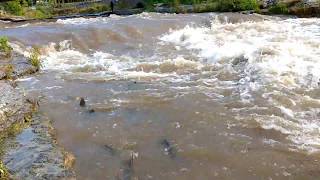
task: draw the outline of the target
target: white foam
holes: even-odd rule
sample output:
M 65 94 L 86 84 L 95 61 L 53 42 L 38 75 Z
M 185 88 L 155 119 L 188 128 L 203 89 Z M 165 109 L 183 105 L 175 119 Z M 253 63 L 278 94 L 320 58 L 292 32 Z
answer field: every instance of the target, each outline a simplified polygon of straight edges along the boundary
M 197 50 L 199 58 L 204 63 L 210 63 L 229 73 L 240 73 L 241 78 L 236 84 L 230 85 L 238 91 L 243 103 L 250 103 L 256 101 L 252 94 L 261 93 L 262 97 L 266 99 L 265 103 L 272 107 L 278 107 L 283 116 L 251 114 L 258 123 L 265 129 L 274 129 L 286 135 L 299 148 L 312 152 L 320 150 L 320 123 L 318 123 L 318 117 L 317 112 L 310 110 L 314 107 L 320 108 L 319 103 L 319 99 L 307 98 L 303 95 L 295 94 L 289 100 L 290 107 L 280 101 L 267 97 L 271 94 L 277 94 L 285 89 L 289 91 L 300 88 L 311 90 L 319 87 L 318 83 L 320 79 L 320 19 L 315 18 L 307 19 L 271 20 L 260 22 L 222 23 L 215 18 L 212 22 L 212 27 L 195 27 L 187 26 L 183 29 L 172 31 L 158 38 L 163 42 L 192 50 Z M 234 72 L 234 60 L 238 58 L 248 61 L 240 67 L 240 71 Z M 241 119 L 247 119 L 248 113 L 245 116 L 237 115 Z M 234 113 L 238 113 L 242 111 L 246 112 L 247 107 Z M 211 81 L 203 80 L 204 84 Z M 213 84 L 218 85 L 216 79 Z M 220 80 L 220 84 L 227 83 Z
M 208 60 L 212 63 L 217 63 L 228 58 L 230 63 L 233 59 L 242 56 L 248 59 L 250 64 L 247 68 L 248 73 L 255 71 L 259 73 L 262 81 L 266 82 L 273 81 L 290 86 L 298 85 L 299 86 L 305 86 L 318 87 L 317 83 L 320 77 L 320 62 L 318 58 L 320 55 L 320 40 L 319 31 L 320 20 L 316 19 L 292 19 L 294 20 L 254 22 L 246 22 L 235 24 L 229 24 L 213 23 L 211 28 L 201 27 L 192 27 L 188 26 L 180 30 L 173 31 L 161 37 L 160 40 L 190 49 L 195 49 L 200 51 L 199 56 Z M 303 26 L 307 23 L 311 23 L 313 25 Z
M 57 20 L 57 23 L 61 24 L 72 25 L 84 25 L 100 23 L 106 23 L 110 22 L 110 20 L 120 19 L 123 17 L 116 15 L 111 15 L 108 17 L 104 17 L 86 18 L 81 17 L 79 18 L 61 19 Z

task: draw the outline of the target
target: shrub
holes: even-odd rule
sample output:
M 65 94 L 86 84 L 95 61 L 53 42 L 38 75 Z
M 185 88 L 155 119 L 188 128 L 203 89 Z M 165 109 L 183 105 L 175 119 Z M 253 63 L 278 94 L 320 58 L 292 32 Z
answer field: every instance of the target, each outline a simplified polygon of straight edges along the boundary
M 241 0 L 238 2 L 238 6 L 240 10 L 254 10 L 259 9 L 259 5 L 257 1 L 258 0 Z
M 5 4 L 5 10 L 10 13 L 14 15 L 21 16 L 23 15 L 23 9 L 19 1 L 17 0 L 13 0 L 15 1 L 10 1 Z
M 276 14 L 288 14 L 289 11 L 288 10 L 287 6 L 283 3 L 279 3 L 275 5 L 273 5 L 273 6 L 269 8 L 269 12 Z
M 12 52 L 12 48 L 9 44 L 8 42 L 8 38 L 4 37 L 0 37 L 0 51 L 4 53 L 5 56 L 9 58 L 10 56 L 11 58 Z
M 29 59 L 30 64 L 39 69 L 40 69 L 41 65 L 40 56 L 40 49 L 36 47 L 33 47 L 31 50 L 30 55 L 28 61 Z
M 219 0 L 218 3 L 217 10 L 220 11 L 233 11 L 231 10 L 235 9 L 235 5 L 233 0 Z

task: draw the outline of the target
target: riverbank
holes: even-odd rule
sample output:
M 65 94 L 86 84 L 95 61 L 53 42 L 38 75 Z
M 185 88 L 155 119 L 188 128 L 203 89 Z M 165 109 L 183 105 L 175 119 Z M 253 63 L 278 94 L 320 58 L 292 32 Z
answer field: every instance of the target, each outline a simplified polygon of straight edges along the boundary
M 0 56 L 0 179 L 23 179 L 29 177 L 30 180 L 33 177 L 37 179 L 43 179 L 44 177 L 55 178 L 62 177 L 75 178 L 74 172 L 71 169 L 70 161 L 65 162 L 65 159 L 70 159 L 71 155 L 60 148 L 57 144 L 54 137 L 53 129 L 49 121 L 32 117 L 36 112 L 40 102 L 36 99 L 28 97 L 24 94 L 23 89 L 19 89 L 16 79 L 36 73 L 40 68 L 28 58 L 21 54 L 12 50 L 10 57 L 5 53 L 2 52 Z M 26 133 L 27 130 L 32 134 L 32 138 L 27 141 L 19 142 L 15 140 L 17 135 L 21 133 Z M 45 163 L 44 167 L 38 163 Z M 37 162 L 40 166 L 37 167 Z
M 70 3 L 58 6 L 50 4 L 43 4 L 32 8 L 28 7 L 21 8 L 20 12 L 11 11 L 11 12 L 4 11 L 0 12 L 0 20 L 14 22 L 23 22 L 27 21 L 29 22 L 42 20 L 43 21 L 53 21 L 59 19 L 86 17 L 98 17 L 109 16 L 110 14 L 123 15 L 130 15 L 145 12 L 170 13 L 194 13 L 217 12 L 229 12 L 252 13 L 256 13 L 266 15 L 294 15 L 298 17 L 320 17 L 320 3 L 316 0 L 309 0 L 305 1 L 299 0 L 284 0 L 280 2 L 275 0 L 270 0 L 248 1 L 244 0 L 232 1 L 222 1 L 214 0 L 212 1 L 184 4 L 177 1 L 170 3 L 153 3 L 156 2 L 163 2 L 161 1 L 142 1 L 133 6 L 120 2 L 116 7 L 115 11 L 111 12 L 109 6 L 103 3 L 94 3 L 84 6 L 80 3 Z M 5 8 L 1 8 L 1 6 L 6 7 L 0 3 L 0 9 L 7 9 Z

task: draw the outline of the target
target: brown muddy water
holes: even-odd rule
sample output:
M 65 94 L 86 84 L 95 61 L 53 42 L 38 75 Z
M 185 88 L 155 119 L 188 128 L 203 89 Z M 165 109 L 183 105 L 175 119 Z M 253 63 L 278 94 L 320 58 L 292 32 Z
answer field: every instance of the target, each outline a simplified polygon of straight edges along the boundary
M 0 33 L 9 37 L 15 49 L 26 55 L 31 45 L 41 46 L 43 67 L 38 75 L 19 80 L 19 87 L 29 94 L 40 97 L 40 112 L 54 121 L 59 144 L 76 156 L 75 168 L 78 179 L 165 179 L 176 180 L 231 179 L 318 179 L 320 175 L 320 98 L 319 82 L 320 74 L 320 19 L 285 19 L 252 15 L 228 14 L 193 14 L 183 15 L 144 13 L 127 17 L 113 16 L 106 18 L 60 20 L 56 22 L 13 25 L 3 23 Z M 86 99 L 86 107 L 79 107 L 80 96 Z

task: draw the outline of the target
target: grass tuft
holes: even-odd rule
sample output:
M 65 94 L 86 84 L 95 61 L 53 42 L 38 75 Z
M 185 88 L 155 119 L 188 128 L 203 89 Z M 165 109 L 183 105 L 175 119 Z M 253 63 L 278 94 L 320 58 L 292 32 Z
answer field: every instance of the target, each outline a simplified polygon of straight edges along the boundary
M 0 52 L 3 52 L 5 56 L 5 57 L 10 58 L 12 56 L 12 52 L 13 48 L 9 45 L 8 40 L 8 38 L 6 37 L 0 37 Z
M 30 63 L 32 65 L 38 69 L 40 69 L 42 65 L 41 64 L 40 57 L 41 53 L 40 55 L 40 49 L 36 47 L 33 47 L 31 50 L 30 55 L 28 59 L 28 60 Z
M 14 71 L 14 68 L 12 64 L 9 64 L 4 67 L 4 71 L 6 75 L 6 79 L 12 79 L 12 75 Z

